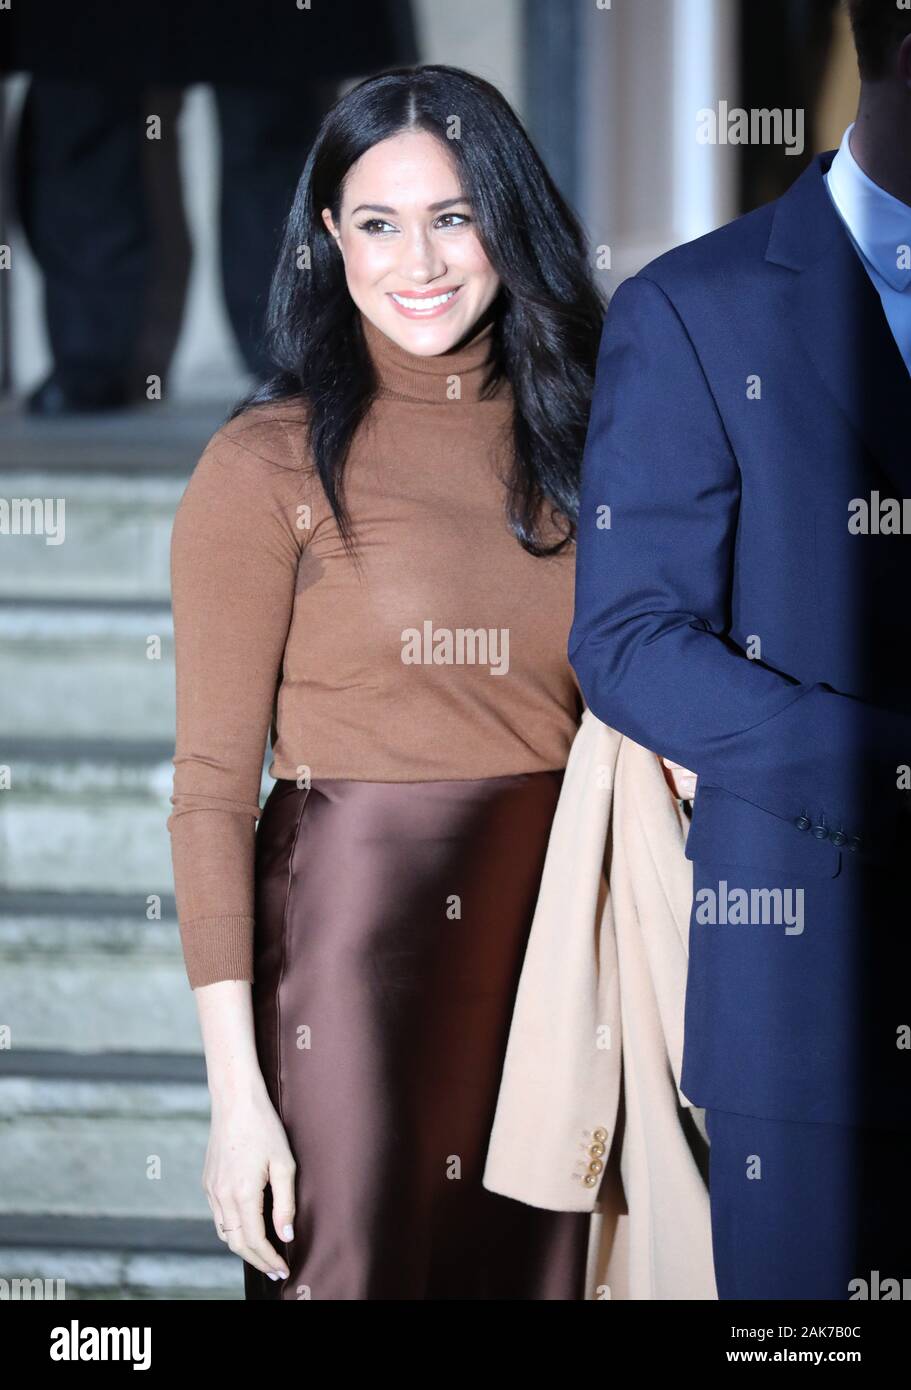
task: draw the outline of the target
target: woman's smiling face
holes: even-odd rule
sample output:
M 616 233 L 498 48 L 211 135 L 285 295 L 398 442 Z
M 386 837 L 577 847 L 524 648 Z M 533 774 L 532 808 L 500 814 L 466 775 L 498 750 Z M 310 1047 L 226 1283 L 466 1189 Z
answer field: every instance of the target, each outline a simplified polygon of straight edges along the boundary
M 480 242 L 470 204 L 463 193 L 456 165 L 442 143 L 426 131 L 407 131 L 373 145 L 350 169 L 344 183 L 337 226 L 328 207 L 321 210 L 324 223 L 336 240 L 344 261 L 348 289 L 359 310 L 386 335 L 408 351 L 427 356 L 446 352 L 469 334 L 496 295 L 501 284 Z

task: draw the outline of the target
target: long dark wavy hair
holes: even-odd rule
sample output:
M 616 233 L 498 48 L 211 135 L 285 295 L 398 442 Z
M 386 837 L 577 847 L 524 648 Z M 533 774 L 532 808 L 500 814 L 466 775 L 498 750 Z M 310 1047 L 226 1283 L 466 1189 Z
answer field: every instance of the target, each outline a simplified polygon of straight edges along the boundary
M 512 388 L 514 457 L 506 489 L 506 517 L 521 546 L 538 556 L 559 552 L 573 539 L 578 515 L 579 476 L 605 304 L 588 265 L 586 240 L 578 220 L 557 189 L 509 103 L 491 84 L 465 71 L 441 64 L 389 70 L 361 82 L 338 100 L 324 118 L 304 168 L 285 225 L 266 310 L 266 349 L 276 371 L 234 406 L 230 420 L 251 406 L 298 397 L 307 402 L 308 446 L 346 548 L 352 550 L 352 530 L 343 499 L 343 473 L 352 440 L 375 396 L 377 383 L 356 306 L 347 289 L 343 261 L 320 213 L 327 206 L 338 224 L 344 180 L 354 163 L 375 144 L 404 131 L 429 131 L 452 154 L 486 254 L 502 284 L 494 303 L 493 381 L 505 375 Z M 541 528 L 541 508 L 547 505 L 560 537 L 545 544 Z M 463 138 L 447 139 L 454 113 L 460 118 Z M 310 250 L 309 270 L 298 268 L 302 247 Z

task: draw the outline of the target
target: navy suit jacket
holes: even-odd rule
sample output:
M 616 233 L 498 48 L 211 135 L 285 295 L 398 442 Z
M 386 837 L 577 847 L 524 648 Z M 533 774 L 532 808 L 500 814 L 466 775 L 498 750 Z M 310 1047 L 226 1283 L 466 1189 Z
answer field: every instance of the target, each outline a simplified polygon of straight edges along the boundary
M 911 540 L 904 534 L 851 534 L 852 501 L 911 496 L 911 382 L 876 293 L 822 181 L 834 152 L 817 157 L 782 198 L 656 260 L 616 290 L 605 322 L 583 466 L 575 611 L 568 652 L 587 702 L 601 720 L 700 776 L 686 853 L 695 866 L 682 1090 L 697 1104 L 780 1118 L 911 1125 L 911 1052 L 902 1047 L 902 1025 L 911 1025 L 907 818 L 900 769 L 911 762 Z M 776 891 L 803 891 L 803 928 L 771 925 Z M 713 903 L 719 920 L 733 888 L 751 895 L 749 923 L 711 922 Z

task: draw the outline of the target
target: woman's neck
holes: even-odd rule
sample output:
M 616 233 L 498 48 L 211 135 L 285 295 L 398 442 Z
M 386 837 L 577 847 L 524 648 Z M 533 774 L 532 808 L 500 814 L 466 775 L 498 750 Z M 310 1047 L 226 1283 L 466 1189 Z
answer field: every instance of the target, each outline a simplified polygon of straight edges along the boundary
M 361 312 L 360 320 L 367 348 L 376 371 L 382 395 L 426 403 L 474 402 L 487 398 L 483 390 L 490 372 L 494 347 L 494 322 L 491 318 L 484 319 L 462 343 L 441 354 L 425 355 L 413 353 L 392 339 Z M 498 395 L 503 385 L 503 381 L 491 395 Z

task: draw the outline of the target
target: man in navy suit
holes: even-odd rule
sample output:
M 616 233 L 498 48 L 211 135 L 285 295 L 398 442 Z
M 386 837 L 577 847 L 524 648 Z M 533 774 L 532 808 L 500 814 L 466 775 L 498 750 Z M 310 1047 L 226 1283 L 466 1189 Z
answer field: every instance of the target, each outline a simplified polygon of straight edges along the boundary
M 911 728 L 911 13 L 883 0 L 851 0 L 862 82 L 860 109 L 838 152 L 818 156 L 782 198 L 660 258 L 618 288 L 606 319 L 584 463 L 575 613 L 569 652 L 587 702 L 603 721 L 699 775 L 687 847 L 694 874 L 682 1090 L 707 1113 L 714 1254 L 721 1299 L 885 1297 L 911 1275 L 911 841 L 907 811 Z

